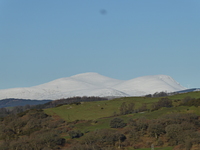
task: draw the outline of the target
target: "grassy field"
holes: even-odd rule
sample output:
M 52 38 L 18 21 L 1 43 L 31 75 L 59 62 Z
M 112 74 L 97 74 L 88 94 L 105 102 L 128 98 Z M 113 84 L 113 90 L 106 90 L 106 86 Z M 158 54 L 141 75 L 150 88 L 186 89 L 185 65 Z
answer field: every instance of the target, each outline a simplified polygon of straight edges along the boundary
M 163 108 L 159 110 L 151 112 L 136 113 L 132 114 L 124 115 L 117 116 L 117 117 L 122 119 L 127 123 L 130 118 L 134 119 L 144 117 L 150 119 L 158 118 L 159 117 L 163 115 L 173 113 L 180 112 L 185 113 L 193 111 L 194 112 L 196 112 L 198 110 L 199 113 L 199 109 L 194 107 L 190 107 L 183 106 L 176 108 L 175 107 L 171 108 Z M 107 117 L 105 118 L 100 118 L 92 120 L 86 121 L 84 121 L 75 125 L 76 129 L 81 130 L 83 132 L 96 130 L 97 129 L 101 129 L 110 128 L 110 122 L 113 117 Z
M 75 127 L 83 132 L 92 131 L 96 129 L 110 128 L 109 127 L 109 123 L 111 119 L 113 119 L 114 112 L 119 113 L 119 109 L 121 105 L 123 102 L 130 103 L 135 103 L 135 107 L 136 109 L 142 106 L 143 103 L 146 103 L 149 108 L 151 107 L 152 103 L 157 102 L 160 98 L 135 97 L 134 97 L 129 97 L 125 98 L 118 98 L 113 100 L 103 101 L 87 102 L 83 102 L 79 105 L 73 104 L 69 105 L 65 105 L 58 107 L 46 109 L 44 111 L 48 114 L 56 117 L 61 118 L 69 122 L 75 121 L 78 120 L 87 120 L 81 122 L 76 125 L 75 126 Z M 145 111 L 145 112 L 116 116 L 120 118 L 122 118 L 127 123 L 130 118 L 134 119 L 144 117 L 150 119 L 158 118 L 159 117 L 166 114 L 175 113 L 195 113 L 199 115 L 200 115 L 200 109 L 197 107 L 191 106 L 193 107 L 185 106 L 178 106 L 180 107 L 162 108 L 156 111 Z M 169 96 L 169 98 L 174 100 L 177 99 L 182 99 L 188 96 L 195 98 L 199 98 L 200 96 L 200 92 L 193 92 L 191 93 L 181 94 L 177 95 Z
M 200 98 L 200 92 L 198 91 L 196 92 L 192 92 L 180 94 L 175 95 L 171 96 L 168 97 L 171 99 L 184 99 L 186 97 L 196 98 Z
M 58 116 L 65 120 L 69 121 L 82 120 L 95 120 L 95 119 L 107 117 L 115 115 L 113 114 L 115 113 L 119 113 L 119 109 L 121 105 L 123 102 L 130 103 L 135 103 L 135 107 L 138 108 L 144 103 L 146 103 L 148 107 L 154 102 L 158 101 L 158 98 L 154 98 L 134 97 L 130 97 L 128 98 L 120 98 L 112 100 L 105 101 L 89 102 L 84 102 L 79 105 L 73 104 L 69 105 L 65 105 L 58 107 L 47 109 L 44 110 L 47 114 L 55 116 Z
M 115 112 L 115 114 L 119 114 L 119 109 L 121 105 L 123 102 L 130 103 L 134 103 L 135 105 L 135 109 L 141 107 L 143 103 L 147 103 L 146 104 L 149 109 L 153 103 L 158 101 L 160 98 L 137 97 L 136 97 L 128 97 L 124 98 L 118 98 L 113 100 L 103 101 L 87 102 L 83 102 L 79 105 L 73 104 L 69 105 L 65 105 L 58 107 L 46 109 L 43 111 L 48 114 L 54 116 L 60 117 L 65 120 L 71 122 L 77 120 L 95 120 L 101 118 L 109 117 L 114 115 Z M 192 107 L 184 107 L 182 106 L 180 107 L 164 108 L 155 112 L 148 112 L 133 114 L 132 117 L 137 118 L 143 116 L 147 117 L 148 118 L 155 118 L 160 116 L 164 114 L 175 112 L 186 112 L 184 113 L 192 112 L 196 113 L 200 116 L 200 111 L 198 108 Z M 189 96 L 189 97 L 194 98 L 200 98 L 200 92 L 190 92 L 192 93 L 187 93 L 170 96 L 168 98 L 173 100 L 182 99 Z

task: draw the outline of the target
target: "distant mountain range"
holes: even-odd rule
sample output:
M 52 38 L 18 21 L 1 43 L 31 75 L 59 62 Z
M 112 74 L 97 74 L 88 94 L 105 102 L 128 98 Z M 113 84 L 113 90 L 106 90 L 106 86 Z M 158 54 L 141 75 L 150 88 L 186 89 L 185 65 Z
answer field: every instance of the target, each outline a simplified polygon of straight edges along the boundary
M 50 100 L 33 100 L 19 99 L 9 98 L 11 99 L 6 99 L 0 100 L 0 108 L 5 107 L 13 107 L 18 106 L 33 105 L 37 105 L 46 103 L 52 101 Z
M 110 96 L 114 97 L 135 96 L 142 96 L 148 94 L 152 94 L 156 92 L 161 92 L 163 91 L 168 92 L 172 92 L 179 91 L 187 89 L 182 86 L 172 78 L 166 75 L 161 75 L 145 76 L 136 78 L 129 80 L 120 80 L 111 78 L 101 75 L 97 73 L 91 73 L 85 73 L 76 75 L 69 77 L 62 78 L 43 84 L 31 87 L 19 88 L 15 88 L 0 90 L 0 100 L 10 98 L 24 99 L 45 100 L 49 99 L 50 100 L 73 97 L 78 96 L 93 96 L 106 97 Z

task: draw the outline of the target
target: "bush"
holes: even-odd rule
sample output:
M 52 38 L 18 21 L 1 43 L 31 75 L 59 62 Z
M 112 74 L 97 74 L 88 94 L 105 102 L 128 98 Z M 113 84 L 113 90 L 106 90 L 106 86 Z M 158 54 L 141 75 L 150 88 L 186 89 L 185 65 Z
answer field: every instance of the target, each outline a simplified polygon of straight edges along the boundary
M 155 137 L 157 139 L 161 134 L 165 134 L 165 129 L 164 125 L 158 122 L 155 121 L 157 120 L 152 120 L 148 127 L 148 130 L 147 130 L 150 136 Z
M 69 131 L 68 133 L 71 139 L 76 138 L 78 138 L 84 135 L 81 131 L 77 130 L 71 130 L 73 131 Z
M 155 110 L 157 110 L 163 107 L 172 107 L 173 105 L 172 104 L 172 100 L 171 100 L 167 98 L 161 98 L 159 101 L 154 104 L 152 109 Z
M 200 106 L 200 98 L 196 99 L 191 99 L 187 101 L 185 100 L 181 101 L 184 103 L 181 105 L 188 106 L 193 106 L 197 107 Z
M 97 145 L 98 145 L 101 150 L 103 149 L 103 150 L 107 147 L 111 147 L 112 145 L 112 147 L 116 144 L 118 144 L 125 141 L 126 140 L 126 136 L 115 130 L 109 129 L 98 129 L 100 130 L 96 130 L 91 132 L 87 134 L 82 138 L 82 142 L 81 143 L 85 145 L 85 144 L 88 145 L 92 144 Z M 93 148 L 92 150 L 94 150 Z
M 157 92 L 153 94 L 152 97 L 163 97 L 168 96 L 168 93 L 166 92 Z
M 192 147 L 192 142 L 191 141 L 187 141 L 185 144 L 185 146 L 186 150 L 190 150 Z
M 133 103 L 126 104 L 126 102 L 125 103 L 124 101 L 120 107 L 120 115 L 124 115 L 133 113 L 134 111 L 135 104 Z
M 124 123 L 124 120 L 120 118 L 115 118 L 111 120 L 110 123 L 110 127 L 113 128 L 122 128 L 126 126 L 126 123 Z

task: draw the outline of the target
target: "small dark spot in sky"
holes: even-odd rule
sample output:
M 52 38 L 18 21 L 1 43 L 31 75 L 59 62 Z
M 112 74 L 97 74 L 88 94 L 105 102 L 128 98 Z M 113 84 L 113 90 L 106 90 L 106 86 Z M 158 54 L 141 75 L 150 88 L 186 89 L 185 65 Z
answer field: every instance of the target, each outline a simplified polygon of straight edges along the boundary
M 107 13 L 108 12 L 104 9 L 101 9 L 100 12 L 102 15 L 106 15 Z

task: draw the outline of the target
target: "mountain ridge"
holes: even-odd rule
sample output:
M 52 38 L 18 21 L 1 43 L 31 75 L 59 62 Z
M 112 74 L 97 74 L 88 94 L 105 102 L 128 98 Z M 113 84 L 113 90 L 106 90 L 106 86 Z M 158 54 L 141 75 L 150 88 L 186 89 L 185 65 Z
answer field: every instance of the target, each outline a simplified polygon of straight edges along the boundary
M 102 97 L 111 96 L 117 97 L 130 96 L 140 96 L 148 94 L 152 94 L 156 92 L 166 91 L 167 92 L 173 92 L 182 90 L 186 89 L 171 77 L 166 75 L 156 75 L 139 77 L 128 80 L 121 80 L 115 79 L 101 75 L 97 73 L 91 72 L 87 72 L 89 73 L 84 73 L 75 75 L 68 77 L 61 78 L 42 84 L 36 86 L 20 88 L 16 88 L 6 89 L 0 90 L 0 99 L 11 98 L 32 99 L 41 100 L 46 99 L 50 99 L 54 100 L 56 99 L 72 97 L 79 96 L 98 96 Z

